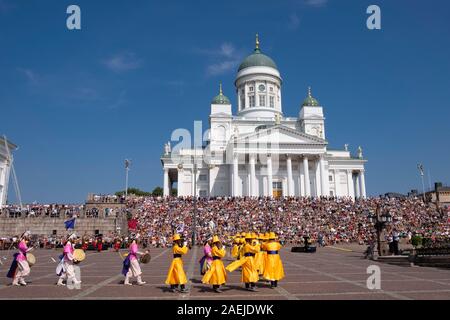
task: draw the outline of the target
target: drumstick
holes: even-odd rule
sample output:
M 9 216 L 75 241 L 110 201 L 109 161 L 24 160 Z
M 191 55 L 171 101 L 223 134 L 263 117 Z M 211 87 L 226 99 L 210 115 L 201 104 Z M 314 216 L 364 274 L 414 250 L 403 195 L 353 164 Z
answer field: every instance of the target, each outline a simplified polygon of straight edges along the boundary
M 120 252 L 119 250 L 118 252 L 118 253 L 121 258 L 123 262 L 125 259 Z

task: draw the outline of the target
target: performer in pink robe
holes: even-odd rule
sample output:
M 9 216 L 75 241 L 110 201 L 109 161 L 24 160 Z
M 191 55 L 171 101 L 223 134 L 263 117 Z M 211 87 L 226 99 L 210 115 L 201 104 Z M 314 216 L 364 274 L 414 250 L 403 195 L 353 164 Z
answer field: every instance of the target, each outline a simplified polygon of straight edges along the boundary
M 209 270 L 213 261 L 212 251 L 211 244 L 212 239 L 210 236 L 207 241 L 204 244 L 204 255 L 200 261 L 200 273 L 203 275 Z
M 63 281 L 65 280 L 69 281 L 69 280 L 73 282 L 73 284 L 79 284 L 82 282 L 78 280 L 77 281 L 73 265 L 74 263 L 74 256 L 73 258 L 74 247 L 72 243 L 73 240 L 76 239 L 76 235 L 72 234 L 68 239 L 63 249 L 62 269 L 63 271 L 60 276 L 57 285 L 64 285 Z
M 142 273 L 139 263 L 138 254 L 142 255 L 143 253 L 138 251 L 138 246 L 136 240 L 137 239 L 133 239 L 131 244 L 129 248 L 129 253 L 124 262 L 123 270 L 122 272 L 125 276 L 124 285 L 133 285 L 129 281 L 130 277 L 137 277 L 137 285 L 143 285 L 147 282 L 142 281 L 141 275 Z M 144 252 L 148 254 L 148 251 Z
M 27 243 L 31 234 L 28 230 L 22 234 L 18 247 L 19 252 L 16 256 L 15 260 L 17 263 L 16 269 L 11 271 L 13 275 L 14 273 L 12 285 L 17 286 L 21 285 L 26 286 L 27 284 L 24 278 L 30 274 L 30 267 L 26 257 L 26 253 L 32 250 L 34 248 L 28 248 Z

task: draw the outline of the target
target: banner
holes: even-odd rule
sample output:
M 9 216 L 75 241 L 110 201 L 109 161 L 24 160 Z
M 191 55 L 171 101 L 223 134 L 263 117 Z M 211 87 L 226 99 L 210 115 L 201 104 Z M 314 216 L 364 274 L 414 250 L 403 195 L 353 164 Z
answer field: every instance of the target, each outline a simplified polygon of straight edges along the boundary
M 75 227 L 75 218 L 73 218 L 64 222 L 66 230 L 69 229 L 74 229 Z

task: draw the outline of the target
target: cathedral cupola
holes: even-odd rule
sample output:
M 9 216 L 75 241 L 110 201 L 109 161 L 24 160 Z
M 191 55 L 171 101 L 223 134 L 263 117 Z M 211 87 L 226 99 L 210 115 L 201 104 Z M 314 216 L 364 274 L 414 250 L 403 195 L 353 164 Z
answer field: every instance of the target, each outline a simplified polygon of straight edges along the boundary
M 308 87 L 308 95 L 305 99 L 302 104 L 302 106 L 319 106 L 319 102 L 312 96 L 311 91 L 311 87 Z
M 220 82 L 219 89 L 219 95 L 215 96 L 211 102 L 211 104 L 231 104 L 229 99 L 224 94 L 223 96 L 222 85 Z
M 261 52 L 259 45 L 259 40 L 258 35 L 256 35 L 255 48 L 253 54 L 247 56 L 244 60 L 240 65 L 238 69 L 238 72 L 242 70 L 243 69 L 251 67 L 262 66 L 269 67 L 277 70 L 277 67 L 274 61 L 269 57 Z
M 236 91 L 238 98 L 238 115 L 246 118 L 274 119 L 277 114 L 282 116 L 281 99 L 281 88 L 282 80 L 275 62 L 268 56 L 262 53 L 258 35 L 256 35 L 255 48 L 252 54 L 246 57 L 240 65 L 238 71 L 235 82 Z

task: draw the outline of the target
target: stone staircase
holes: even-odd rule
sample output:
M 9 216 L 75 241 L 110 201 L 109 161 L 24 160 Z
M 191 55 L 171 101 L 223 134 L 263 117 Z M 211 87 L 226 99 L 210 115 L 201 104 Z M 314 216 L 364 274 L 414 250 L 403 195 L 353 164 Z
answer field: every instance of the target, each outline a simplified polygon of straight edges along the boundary
M 401 266 L 410 267 L 414 265 L 412 260 L 411 259 L 408 255 L 396 255 L 392 256 L 378 256 L 377 261 L 393 265 Z
M 417 255 L 414 260 L 414 264 L 419 266 L 426 267 L 446 268 L 450 268 L 450 255 L 445 255 L 427 256 L 423 256 Z

